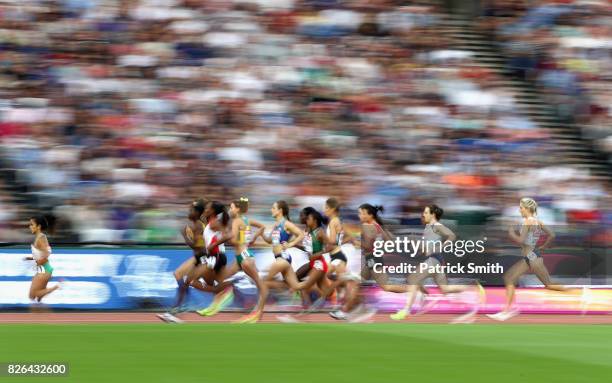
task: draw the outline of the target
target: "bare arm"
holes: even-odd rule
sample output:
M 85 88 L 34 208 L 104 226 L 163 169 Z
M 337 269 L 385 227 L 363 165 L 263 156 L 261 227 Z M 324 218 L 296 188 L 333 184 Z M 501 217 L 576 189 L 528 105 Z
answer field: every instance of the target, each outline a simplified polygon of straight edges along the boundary
M 518 236 L 516 233 L 516 231 L 514 227 L 510 227 L 509 230 L 509 235 L 512 240 L 516 243 L 522 245 L 524 244 L 528 234 L 531 229 L 532 231 L 534 224 L 534 222 L 531 218 L 526 221 L 526 224 L 521 226 Z
M 272 244 L 272 237 L 271 235 L 272 231 L 270 231 L 270 232 L 267 236 L 265 233 L 261 236 L 264 241 L 268 244 Z
M 455 241 L 457 237 L 456 236 L 452 230 L 441 224 L 433 226 L 436 233 L 440 235 L 444 238 L 445 238 L 445 243 Z
M 304 237 L 304 233 L 294 224 L 291 222 L 287 221 L 286 223 L 285 221 L 285 230 L 290 233 L 292 234 L 292 239 L 288 242 L 284 244 L 282 244 L 283 249 L 287 249 L 295 246 L 301 243 Z
M 192 239 L 190 239 L 187 235 L 186 230 L 188 226 L 186 226 L 181 230 L 181 234 L 183 238 L 186 245 L 193 249 L 195 248 L 195 232 L 194 234 L 194 238 Z
M 257 221 L 253 220 L 250 221 L 250 226 L 252 226 L 258 228 L 257 232 L 253 235 L 252 239 L 248 245 L 249 245 L 249 247 L 255 243 L 256 239 L 264 233 L 265 229 L 265 225 Z
M 383 228 L 383 239 L 386 241 L 393 241 L 393 235 L 387 230 Z
M 541 222 L 539 222 L 543 231 L 546 233 L 547 237 L 544 243 L 540 246 L 539 245 L 539 249 L 543 249 L 548 247 L 553 240 L 555 239 L 555 235 L 553 231 L 547 226 L 546 226 Z

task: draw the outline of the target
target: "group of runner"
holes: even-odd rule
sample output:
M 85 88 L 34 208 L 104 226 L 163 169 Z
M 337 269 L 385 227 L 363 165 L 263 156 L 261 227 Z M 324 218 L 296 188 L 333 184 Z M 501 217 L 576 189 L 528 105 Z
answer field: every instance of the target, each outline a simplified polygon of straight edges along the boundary
M 383 211 L 383 207 L 366 204 L 359 206 L 360 238 L 354 237 L 346 230 L 340 217 L 340 202 L 332 197 L 326 201 L 323 214 L 311 207 L 301 209 L 299 223 L 291 222 L 288 202 L 280 200 L 271 205 L 271 214 L 275 221 L 268 234 L 265 225 L 247 217 L 250 202 L 244 197 L 233 201 L 227 206 L 217 201 L 195 200 L 190 206 L 187 223 L 181 231 L 185 244 L 191 248 L 193 255 L 179 266 L 174 273 L 178 285 L 176 301 L 172 310 L 158 316 L 166 322 L 182 322 L 178 315 L 191 288 L 215 294 L 212 303 L 197 313 L 204 316 L 213 316 L 233 300 L 233 276 L 241 271 L 256 284 L 259 299 L 252 312 L 241 318 L 239 323 L 254 323 L 261 318 L 270 290 L 288 290 L 293 293 L 300 293 L 304 304 L 311 310 L 319 308 L 332 296 L 341 301 L 340 308 L 330 313 L 335 319 L 359 321 L 372 317 L 374 311 L 365 304 L 360 292 L 361 281 L 373 279 L 384 291 L 407 294 L 406 306 L 390 316 L 395 320 L 402 320 L 411 315 L 412 306 L 420 293 L 422 297 L 429 294 L 422 283 L 431 276 L 443 294 L 459 293 L 472 289 L 480 296 L 475 308 L 459 319 L 463 321 L 471 321 L 484 297 L 484 290 L 477 282 L 472 286 L 449 286 L 445 273 L 432 271 L 435 267 L 409 274 L 404 283 L 392 284 L 385 273 L 375 272 L 376 266 L 383 262 L 384 258 L 374 256 L 375 241 L 392 240 L 393 236 L 385 227 L 379 215 Z M 546 288 L 564 292 L 565 287 L 552 284 L 541 255 L 541 250 L 549 245 L 555 234 L 537 218 L 537 203 L 532 199 L 523 197 L 518 205 L 523 221 L 518 232 L 514 226 L 509 229 L 509 237 L 521 247 L 521 258 L 504 276 L 507 294 L 505 310 L 489 317 L 498 320 L 506 320 L 519 313 L 513 308 L 515 284 L 520 276 L 530 271 L 536 274 Z M 46 288 L 53 272 L 49 259 L 52 251 L 45 234 L 49 224 L 43 216 L 30 219 L 30 230 L 36 237 L 31 246 L 32 256 L 24 259 L 36 262 L 37 272 L 33 278 L 29 295 L 31 300 L 37 302 L 60 286 Z M 423 237 L 427 241 L 453 242 L 457 236 L 440 221 L 444 210 L 433 204 L 423 208 L 422 219 L 424 226 Z M 265 276 L 261 277 L 251 248 L 260 236 L 271 247 L 274 259 Z M 342 249 L 348 244 L 361 249 L 361 275 L 351 272 L 348 259 Z M 294 271 L 291 253 L 294 247 L 306 253 L 309 261 Z M 442 253 L 424 252 L 424 262 L 432 267 L 444 263 Z M 226 244 L 233 246 L 235 253 L 235 262 L 228 264 L 225 250 Z M 538 245 L 542 234 L 546 234 L 546 240 Z M 311 302 L 313 295 L 319 298 Z

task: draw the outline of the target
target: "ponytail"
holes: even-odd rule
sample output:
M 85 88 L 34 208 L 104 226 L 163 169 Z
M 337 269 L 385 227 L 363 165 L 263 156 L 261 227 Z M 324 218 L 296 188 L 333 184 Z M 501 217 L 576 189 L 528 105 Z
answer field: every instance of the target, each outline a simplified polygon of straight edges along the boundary
M 325 220 L 324 219 L 321 213 L 314 209 L 308 213 L 308 216 L 312 216 L 315 220 L 317 223 L 317 228 L 322 226 Z
M 426 206 L 429 210 L 430 213 L 435 216 L 436 220 L 440 220 L 442 218 L 444 211 L 444 210 L 437 205 L 435 204 L 431 204 Z
M 243 213 L 243 214 L 248 212 L 249 205 L 249 201 L 248 198 L 244 197 L 240 197 L 239 199 L 235 200 L 232 202 L 235 206 L 239 208 L 240 212 Z
M 287 202 L 283 200 L 280 200 L 276 201 L 277 208 L 281 210 L 284 218 L 288 221 L 292 221 L 291 220 L 289 216 L 289 206 Z
M 520 206 L 521 206 L 528 209 L 534 216 L 537 216 L 537 209 L 538 205 L 536 201 L 531 198 L 525 197 L 520 199 Z
M 329 208 L 333 210 L 339 215 L 340 213 L 340 205 L 339 201 L 335 198 L 334 199 L 333 197 L 326 200 L 326 204 Z
M 217 219 L 221 222 L 223 226 L 227 226 L 227 225 L 229 221 L 229 216 L 226 206 L 221 203 L 217 201 L 211 201 L 211 206 L 215 214 Z
M 38 225 L 41 227 L 41 232 L 53 234 L 55 229 L 56 219 L 54 215 L 50 214 L 46 214 L 42 215 L 36 216 L 29 218 L 32 220 Z
M 380 205 L 374 205 L 376 206 L 366 203 L 359 206 L 359 209 L 361 209 L 365 210 L 368 214 L 372 216 L 377 223 L 381 226 L 383 226 L 383 223 L 381 219 L 378 214 L 384 212 L 384 207 Z

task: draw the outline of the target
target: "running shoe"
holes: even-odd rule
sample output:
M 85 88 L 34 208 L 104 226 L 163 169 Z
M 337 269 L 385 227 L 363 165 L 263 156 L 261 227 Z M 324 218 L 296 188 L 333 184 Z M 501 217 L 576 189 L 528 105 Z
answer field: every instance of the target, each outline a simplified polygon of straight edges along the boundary
M 446 298 L 443 297 L 445 296 L 437 295 L 425 295 L 422 300 L 420 308 L 414 315 L 421 315 L 425 314 L 430 311 L 436 306 L 438 302 Z
M 184 323 L 184 321 L 173 315 L 169 313 L 166 313 L 162 314 L 158 314 L 157 317 L 161 319 L 163 321 L 167 323 L 173 323 L 180 324 Z
M 498 313 L 494 314 L 488 314 L 487 317 L 494 320 L 501 321 L 505 321 L 519 314 L 519 310 L 515 309 L 513 309 L 509 311 L 502 311 Z
M 282 323 L 302 323 L 302 322 L 291 315 L 279 315 L 281 316 L 277 316 L 277 319 Z
M 262 315 L 260 312 L 254 311 L 249 314 L 245 316 L 234 322 L 235 323 L 245 324 L 258 322 Z
M 348 314 L 341 310 L 337 310 L 329 313 L 329 315 L 333 318 L 337 320 L 346 320 L 348 316 Z
M 407 318 L 409 314 L 407 309 L 405 308 L 398 311 L 394 314 L 391 314 L 390 317 L 393 320 L 399 321 Z
M 348 321 L 352 323 L 361 323 L 370 322 L 371 320 L 378 311 L 372 307 L 361 306 L 357 309 L 352 311 L 348 316 Z
M 216 314 L 225 308 L 233 302 L 234 296 L 232 287 L 229 287 L 222 292 L 219 298 L 216 303 L 214 302 L 209 306 L 203 309 L 195 312 L 202 316 L 212 316 Z
M 474 312 L 469 312 L 467 313 L 462 315 L 458 317 L 453 319 L 450 323 L 453 324 L 470 324 L 475 322 L 476 317 L 476 313 Z

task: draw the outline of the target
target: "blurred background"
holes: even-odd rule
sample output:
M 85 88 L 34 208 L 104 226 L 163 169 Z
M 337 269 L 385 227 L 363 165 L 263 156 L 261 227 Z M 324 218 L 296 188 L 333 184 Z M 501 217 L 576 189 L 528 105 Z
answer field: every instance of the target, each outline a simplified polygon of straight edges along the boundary
M 518 216 L 518 198 L 529 195 L 540 203 L 539 216 L 549 224 L 592 224 L 604 229 L 603 243 L 611 243 L 612 202 L 610 195 L 612 156 L 612 7 L 610 1 L 442 0 L 395 1 L 389 0 L 57 0 L 0 0 L 0 242 L 31 241 L 26 219 L 36 213 L 54 214 L 59 220 L 52 242 L 177 242 L 190 200 L 201 197 L 227 202 L 241 196 L 249 196 L 252 216 L 270 223 L 269 208 L 275 200 L 286 199 L 295 209 L 309 205 L 321 209 L 326 198 L 334 196 L 344 204 L 343 218 L 355 221 L 357 205 L 366 202 L 385 205 L 385 219 L 403 224 L 416 224 L 424 204 L 434 202 L 445 208 L 446 216 L 460 223 L 476 225 Z

